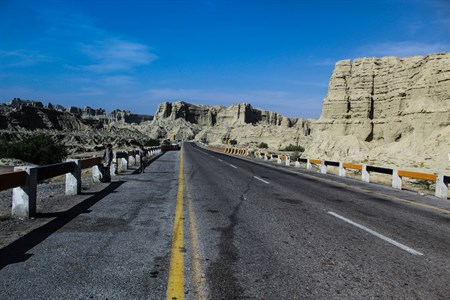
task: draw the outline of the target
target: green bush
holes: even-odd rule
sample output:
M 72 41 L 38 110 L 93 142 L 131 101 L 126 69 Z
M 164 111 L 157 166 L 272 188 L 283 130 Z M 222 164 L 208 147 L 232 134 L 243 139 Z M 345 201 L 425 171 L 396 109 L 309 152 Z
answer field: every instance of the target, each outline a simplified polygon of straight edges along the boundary
M 257 146 L 260 148 L 268 149 L 266 148 L 268 148 L 268 144 L 263 142 L 262 142 Z
M 305 151 L 304 147 L 300 146 L 298 146 L 290 144 L 290 145 L 285 147 L 284 149 L 280 149 L 280 151 L 284 151 L 297 152 L 303 152 Z
M 231 140 L 230 139 L 229 144 L 234 146 L 235 144 L 236 146 L 237 142 L 236 140 Z
M 171 144 L 170 140 L 167 139 L 163 141 L 162 145 L 171 145 Z
M 144 146 L 148 146 L 150 147 L 154 146 L 158 146 L 160 145 L 160 141 L 156 139 L 150 139 L 146 141 L 145 140 Z
M 0 158 L 15 158 L 26 162 L 41 165 L 56 163 L 63 161 L 67 157 L 68 153 L 66 146 L 56 142 L 49 136 L 42 134 L 32 136 L 16 142 L 5 142 L 4 140 L 0 141 Z

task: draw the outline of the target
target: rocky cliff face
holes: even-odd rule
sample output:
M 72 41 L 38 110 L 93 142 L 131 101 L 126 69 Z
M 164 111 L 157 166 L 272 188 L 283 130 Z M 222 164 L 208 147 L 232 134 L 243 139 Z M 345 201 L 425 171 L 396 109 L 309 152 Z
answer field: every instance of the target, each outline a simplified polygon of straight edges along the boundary
M 222 106 L 195 105 L 183 102 L 179 102 L 171 103 L 167 102 L 159 105 L 152 125 L 162 128 L 172 127 L 166 134 L 170 137 L 174 136 L 180 139 L 190 139 L 205 140 L 211 143 L 221 144 L 231 140 L 236 140 L 240 146 L 245 146 L 256 145 L 261 142 L 265 142 L 276 148 L 305 140 L 309 136 L 311 120 L 294 118 L 287 118 L 277 113 L 253 108 L 250 104 L 236 104 L 228 107 Z M 180 131 L 181 127 L 173 126 L 177 120 L 183 120 L 184 130 Z
M 147 120 L 152 120 L 152 116 L 130 114 L 128 111 L 116 110 L 108 114 L 102 109 L 93 109 L 87 106 L 83 109 L 75 107 L 65 108 L 59 105 L 51 105 L 45 106 L 39 101 L 22 100 L 17 98 L 5 104 L 0 104 L 0 138 L 8 140 L 19 140 L 27 136 L 38 132 L 53 136 L 68 146 L 68 150 L 72 153 L 97 151 L 103 148 L 105 144 L 111 143 L 117 147 L 126 147 L 139 145 L 148 139 L 148 134 L 144 132 L 145 128 L 137 124 L 144 124 Z
M 327 96 L 324 101 L 321 117 L 316 123 L 315 130 L 324 131 L 331 131 L 340 135 L 355 135 L 359 140 L 392 142 L 401 139 L 403 135 L 413 133 L 420 139 L 428 136 L 437 129 L 450 125 L 450 53 L 442 53 L 424 57 L 398 58 L 394 57 L 357 59 L 353 61 L 347 60 L 338 62 L 331 77 Z
M 0 105 L 0 134 L 13 139 L 22 131 L 47 130 L 59 135 L 75 152 L 96 149 L 109 142 L 115 145 L 136 145 L 149 138 L 168 139 L 201 140 L 221 146 L 232 140 L 236 140 L 239 147 L 255 147 L 261 142 L 266 142 L 273 151 L 291 144 L 306 147 L 305 156 L 315 158 L 363 162 L 387 166 L 416 167 L 422 165 L 435 171 L 450 170 L 448 155 L 450 151 L 450 53 L 440 53 L 422 57 L 400 58 L 393 57 L 346 60 L 337 63 L 330 79 L 328 92 L 324 100 L 321 117 L 317 120 L 285 117 L 277 113 L 253 108 L 250 104 L 236 104 L 228 107 L 222 106 L 195 105 L 183 102 L 163 103 L 159 105 L 153 121 L 149 122 L 151 117 L 118 110 L 108 114 L 102 109 L 65 107 L 49 104 L 47 108 L 39 102 L 15 99 L 8 105 Z
M 277 113 L 253 108 L 250 104 L 235 104 L 228 107 L 222 106 L 195 105 L 183 102 L 177 102 L 171 103 L 167 102 L 159 105 L 155 116 L 155 120 L 165 120 L 163 119 L 175 120 L 180 118 L 203 127 L 222 126 L 228 126 L 249 124 L 258 125 L 273 125 L 278 126 L 291 127 L 299 121 L 305 119 L 293 118 L 287 118 Z
M 384 164 L 390 161 L 409 160 L 410 164 L 427 161 L 440 161 L 445 163 L 450 149 L 449 127 L 450 123 L 450 53 L 442 53 L 419 57 L 401 58 L 393 57 L 360 59 L 339 61 L 336 65 L 330 80 L 328 92 L 324 102 L 321 117 L 314 124 L 314 132 L 315 140 L 308 149 L 307 155 L 342 156 L 355 148 L 362 149 L 348 158 L 358 160 L 368 157 L 384 160 Z M 346 146 L 338 144 L 342 136 L 354 137 L 354 141 Z M 327 140 L 327 150 L 321 141 Z

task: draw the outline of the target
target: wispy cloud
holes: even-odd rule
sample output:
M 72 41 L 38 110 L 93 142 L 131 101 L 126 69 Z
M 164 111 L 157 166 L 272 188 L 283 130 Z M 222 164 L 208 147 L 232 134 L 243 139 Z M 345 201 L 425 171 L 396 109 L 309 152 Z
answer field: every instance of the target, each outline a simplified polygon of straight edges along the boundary
M 131 70 L 139 66 L 146 65 L 150 63 L 158 58 L 155 54 L 151 52 L 149 47 L 143 44 L 131 42 L 116 38 L 99 41 L 93 44 L 83 45 L 82 48 L 82 52 L 95 62 L 95 63 L 89 65 L 79 66 L 80 68 L 98 73 L 105 73 L 117 71 L 126 71 Z
M 51 62 L 57 60 L 56 58 L 46 55 L 42 54 L 37 51 L 33 50 L 32 51 L 26 50 L 18 50 L 8 51 L 0 49 L 0 61 L 3 67 L 7 67 L 12 68 L 16 67 L 20 68 L 25 67 L 29 67 L 44 62 Z
M 412 41 L 403 41 L 401 42 L 390 42 L 375 44 L 367 45 L 361 48 L 358 52 L 360 56 L 390 56 L 405 57 L 423 55 L 427 55 L 433 53 L 446 52 L 450 51 L 450 43 L 433 43 L 429 44 L 416 42 Z

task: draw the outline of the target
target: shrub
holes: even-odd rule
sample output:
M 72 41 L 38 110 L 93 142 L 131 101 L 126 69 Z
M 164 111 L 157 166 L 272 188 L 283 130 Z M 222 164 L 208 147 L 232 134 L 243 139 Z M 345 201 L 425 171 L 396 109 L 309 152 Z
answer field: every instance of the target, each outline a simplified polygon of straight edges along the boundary
M 268 148 L 268 144 L 263 142 L 262 142 L 257 146 L 260 148 L 268 149 L 266 148 Z
M 303 152 L 305 151 L 304 147 L 300 146 L 298 146 L 290 144 L 291 145 L 286 146 L 284 149 L 280 149 L 280 151 L 284 151 L 297 152 Z
M 150 139 L 144 142 L 144 146 L 148 146 L 150 147 L 154 146 L 158 146 L 160 145 L 160 141 L 156 139 Z
M 171 145 L 171 144 L 170 140 L 167 139 L 163 141 L 162 145 Z
M 8 143 L 4 141 L 0 141 L 0 158 L 14 158 L 35 164 L 42 165 L 56 163 L 60 162 L 67 157 L 68 153 L 66 146 L 56 142 L 49 136 L 43 134 L 39 134 L 24 139 L 20 141 Z
M 235 140 L 231 140 L 229 141 L 230 145 L 232 145 L 233 146 L 237 144 L 237 141 Z

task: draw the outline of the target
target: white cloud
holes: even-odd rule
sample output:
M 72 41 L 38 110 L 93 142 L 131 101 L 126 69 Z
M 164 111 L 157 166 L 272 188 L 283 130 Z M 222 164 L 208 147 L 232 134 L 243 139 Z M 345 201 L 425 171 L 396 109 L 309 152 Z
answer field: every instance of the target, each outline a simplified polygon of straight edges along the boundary
M 14 50 L 10 51 L 0 50 L 0 61 L 3 67 L 29 67 L 44 62 L 51 62 L 57 59 L 50 56 L 44 55 L 36 51 L 20 50 Z
M 79 66 L 79 68 L 99 73 L 105 73 L 117 71 L 126 71 L 131 70 L 139 66 L 146 65 L 157 59 L 157 56 L 151 52 L 149 47 L 143 44 L 136 43 L 123 40 L 122 39 L 112 38 L 113 39 L 104 40 L 91 44 L 82 46 L 82 52 L 95 62 L 94 64 Z
M 367 45 L 363 47 L 359 50 L 360 55 L 365 57 L 370 56 L 391 56 L 404 57 L 426 55 L 434 53 L 445 52 L 450 51 L 450 44 L 441 43 L 437 43 L 429 44 L 410 41 L 404 41 L 400 42 L 392 42 L 382 43 Z

